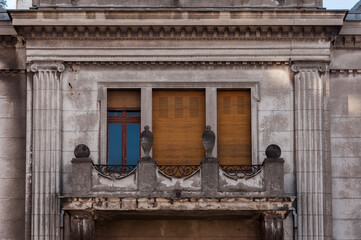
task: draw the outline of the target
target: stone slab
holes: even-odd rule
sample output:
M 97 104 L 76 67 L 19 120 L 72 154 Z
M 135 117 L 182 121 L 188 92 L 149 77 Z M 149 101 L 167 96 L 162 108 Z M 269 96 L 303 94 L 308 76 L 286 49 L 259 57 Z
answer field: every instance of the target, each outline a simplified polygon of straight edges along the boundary
M 332 184 L 333 198 L 336 199 L 352 198 L 353 199 L 361 199 L 361 178 L 333 178 L 332 180 Z
M 361 157 L 361 147 L 360 149 L 361 143 L 361 138 L 357 137 L 358 138 L 331 138 L 332 157 L 337 158 L 356 158 Z
M 1 125 L 0 132 L 0 137 L 3 138 L 25 138 L 25 118 L 7 117 L 0 117 L 0 127 Z
M 0 220 L 0 234 L 1 238 L 6 239 L 25 239 L 24 224 L 24 220 Z
M 10 179 L 12 178 L 4 179 L 5 178 L 1 179 L 0 190 L 0 199 L 7 199 L 10 201 L 15 198 L 18 199 L 24 198 L 25 194 L 25 179 Z
M 331 121 L 331 137 L 346 137 L 344 138 L 360 137 L 361 135 L 361 118 L 355 118 L 332 118 Z
M 359 51 L 352 51 L 344 49 L 337 49 L 333 51 L 332 52 L 332 61 L 330 67 L 330 69 L 361 69 L 361 64 L 359 60 L 361 57 L 361 52 Z
M 22 137 L 7 137 L 5 138 L 0 138 L 0 158 L 4 157 L 5 158 L 10 158 L 8 157 L 17 158 L 25 158 L 25 139 Z
M 10 199 L 4 198 L 0 198 L 0 220 L 21 220 L 25 218 L 25 202 L 24 198 L 13 199 L 9 198 Z
M 339 158 L 333 157 L 332 160 L 332 176 L 336 178 L 338 177 L 341 178 L 345 178 L 360 177 L 361 175 L 361 157 L 357 158 Z
M 22 96 L 20 95 L 15 98 L 8 97 L 2 98 L 2 95 L 0 98 L 0 118 L 3 117 L 21 117 L 25 118 L 25 107 L 26 105 L 25 98 L 21 98 Z
M 0 157 L 0 168 L 2 172 L 1 176 L 0 178 L 9 179 L 13 178 L 14 179 L 24 179 L 25 177 L 25 157 L 23 158 L 10 158 Z
M 361 198 L 357 199 L 333 199 L 332 202 L 332 207 L 333 211 L 332 216 L 333 214 L 333 219 L 338 220 L 360 220 L 361 218 L 361 210 L 360 212 L 361 206 Z
M 333 220 L 333 239 L 338 240 L 359 240 L 361 235 L 361 227 L 360 229 L 361 224 L 361 220 Z

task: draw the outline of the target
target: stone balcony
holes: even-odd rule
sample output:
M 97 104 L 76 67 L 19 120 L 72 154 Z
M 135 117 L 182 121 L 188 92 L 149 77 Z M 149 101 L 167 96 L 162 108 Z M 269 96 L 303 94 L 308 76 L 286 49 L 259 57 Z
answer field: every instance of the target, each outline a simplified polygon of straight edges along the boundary
M 75 151 L 77 157 L 72 160 L 72 170 L 71 179 L 72 191 L 69 195 L 61 197 L 62 208 L 70 217 L 71 232 L 67 233 L 74 239 L 94 239 L 95 218 L 98 222 L 117 217 L 121 218 L 130 214 L 140 217 L 161 215 L 165 217 L 204 217 L 235 216 L 260 221 L 262 230 L 262 239 L 280 239 L 283 234 L 283 221 L 291 211 L 294 199 L 285 195 L 284 190 L 284 160 L 280 158 L 281 150 L 277 145 L 270 145 L 266 151 L 266 158 L 261 165 L 219 165 L 218 160 L 212 156 L 215 135 L 208 127 L 202 137 L 206 152 L 206 156 L 199 165 L 157 165 L 155 160 L 150 155 L 152 136 L 151 132 L 143 132 L 141 136 L 142 145 L 145 155 L 136 166 L 132 165 L 95 165 L 89 157 L 90 151 L 85 145 L 80 146 L 81 151 Z
M 106 165 L 95 165 L 90 158 L 74 158 L 72 161 L 72 190 L 71 197 L 95 197 L 99 196 L 110 197 L 151 197 L 178 198 L 183 197 L 190 198 L 195 197 L 200 198 L 204 197 L 208 198 L 233 197 L 277 197 L 284 196 L 284 177 L 283 171 L 284 160 L 280 158 L 266 158 L 262 165 L 219 165 L 216 158 L 208 159 L 204 159 L 201 165 L 182 166 L 180 165 L 162 165 L 158 166 L 153 159 L 144 160 L 140 160 L 138 166 Z

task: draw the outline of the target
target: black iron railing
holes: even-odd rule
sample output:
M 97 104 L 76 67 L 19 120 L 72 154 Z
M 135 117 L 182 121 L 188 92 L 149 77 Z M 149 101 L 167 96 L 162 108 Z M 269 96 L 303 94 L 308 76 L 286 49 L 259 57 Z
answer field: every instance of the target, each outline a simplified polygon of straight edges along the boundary
M 200 165 L 157 165 L 158 169 L 164 174 L 171 177 L 181 178 L 185 178 L 190 176 L 196 172 L 200 167 Z
M 228 175 L 233 178 L 250 178 L 254 176 L 260 172 L 263 167 L 263 165 L 220 165 L 220 168 Z
M 262 169 L 264 165 L 220 165 L 220 167 L 224 173 L 233 178 L 239 179 L 244 178 L 250 178 L 258 174 Z M 105 165 L 100 164 L 96 165 L 93 165 L 94 169 L 98 171 L 99 174 L 105 177 L 112 178 L 122 178 L 131 174 L 137 167 L 137 165 Z M 162 172 L 166 176 L 178 178 L 186 178 L 192 175 L 200 169 L 200 165 L 157 165 L 158 170 Z
M 100 164 L 98 165 L 93 165 L 93 166 L 102 176 L 110 178 L 121 178 L 126 176 L 133 172 L 136 169 L 137 165 L 104 165 Z

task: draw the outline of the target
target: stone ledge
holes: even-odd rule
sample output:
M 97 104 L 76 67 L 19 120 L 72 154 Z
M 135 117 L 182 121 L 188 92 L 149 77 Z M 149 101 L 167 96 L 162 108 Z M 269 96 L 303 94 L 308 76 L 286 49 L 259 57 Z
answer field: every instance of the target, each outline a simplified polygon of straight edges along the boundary
M 172 7 L 177 8 L 200 7 L 251 7 L 255 8 L 266 7 L 310 7 L 314 8 L 318 7 L 322 7 L 322 1 L 318 0 L 290 0 L 286 1 L 262 0 L 255 1 L 233 0 L 200 0 L 196 1 L 192 0 L 159 0 L 155 1 L 141 0 L 105 0 L 101 1 L 91 0 L 78 0 L 74 1 L 66 0 L 59 1 L 45 0 L 40 0 L 35 2 L 36 6 L 45 7 L 55 7 L 53 6 L 62 7 L 82 7 L 82 6 L 86 7 L 95 6 L 99 7 L 103 6 L 112 7 L 123 7 L 127 8 L 146 7 L 154 8 L 155 7 Z
M 187 10 L 178 11 L 173 9 L 153 11 L 147 11 L 136 9 L 133 11 L 111 10 L 107 9 L 85 10 L 71 10 L 66 10 L 28 11 L 11 11 L 9 12 L 13 21 L 13 26 L 113 26 L 208 26 L 286 26 L 342 26 L 346 11 L 300 11 L 288 10 L 278 11 L 274 10 L 266 11 L 238 10 L 234 11 L 214 10 L 192 12 Z
M 293 201 L 296 199 L 292 197 L 270 198 L 107 198 L 95 197 L 93 198 L 62 198 L 63 209 L 67 211 L 81 211 L 85 210 L 110 211 L 282 211 L 286 213 L 291 210 Z

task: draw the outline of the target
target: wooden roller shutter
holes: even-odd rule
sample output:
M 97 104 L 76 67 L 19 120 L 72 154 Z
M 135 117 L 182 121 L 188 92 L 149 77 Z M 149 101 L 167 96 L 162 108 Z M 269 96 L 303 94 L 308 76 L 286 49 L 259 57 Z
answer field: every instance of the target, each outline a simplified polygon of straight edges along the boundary
M 196 165 L 200 163 L 205 154 L 202 139 L 202 134 L 205 128 L 205 95 L 204 91 L 192 90 L 153 90 L 153 128 L 154 140 L 153 155 L 155 160 L 158 165 L 166 164 L 173 165 Z
M 237 90 L 233 91 L 229 90 L 218 91 L 217 98 L 217 116 L 218 126 L 217 133 L 218 141 L 218 157 L 221 165 L 245 165 L 252 164 L 251 135 L 251 102 L 250 91 L 244 90 Z
M 126 90 L 109 90 L 108 93 L 107 99 L 108 109 L 123 108 L 140 108 L 140 90 L 128 89 Z

